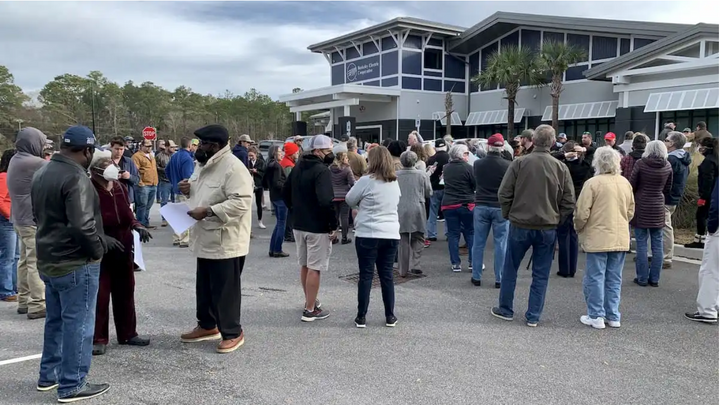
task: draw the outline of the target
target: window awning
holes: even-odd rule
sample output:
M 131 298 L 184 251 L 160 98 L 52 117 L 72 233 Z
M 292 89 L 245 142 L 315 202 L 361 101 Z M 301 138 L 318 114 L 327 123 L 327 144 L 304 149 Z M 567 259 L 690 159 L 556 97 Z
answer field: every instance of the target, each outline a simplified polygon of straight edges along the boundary
M 498 124 L 507 124 L 508 111 L 506 110 L 499 110 L 476 112 L 470 113 L 466 121 L 465 126 L 493 125 Z M 514 123 L 519 123 L 523 118 L 526 108 L 515 108 Z
M 434 112 L 432 115 L 433 120 L 439 120 L 441 121 L 441 125 L 446 125 L 446 112 L 442 111 L 438 111 L 440 112 Z M 452 112 L 451 117 L 451 125 L 454 126 L 461 126 L 463 125 L 459 115 L 457 112 Z
M 602 118 L 610 118 L 615 117 L 618 105 L 618 101 L 607 101 L 601 102 L 559 105 L 558 117 L 559 121 Z M 547 106 L 540 121 L 552 121 L 552 106 Z
M 719 88 L 710 88 L 708 89 L 692 90 L 658 93 L 651 93 L 645 107 L 644 112 L 657 112 L 674 111 L 719 108 Z

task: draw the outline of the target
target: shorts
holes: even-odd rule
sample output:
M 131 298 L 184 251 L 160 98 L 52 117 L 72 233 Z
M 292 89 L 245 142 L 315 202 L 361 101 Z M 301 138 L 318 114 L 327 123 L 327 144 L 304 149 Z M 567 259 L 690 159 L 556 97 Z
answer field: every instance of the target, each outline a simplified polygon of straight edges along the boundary
M 329 237 L 328 233 L 319 234 L 296 230 L 293 230 L 297 250 L 298 264 L 317 271 L 325 271 L 328 269 L 329 261 L 332 250 L 332 242 Z

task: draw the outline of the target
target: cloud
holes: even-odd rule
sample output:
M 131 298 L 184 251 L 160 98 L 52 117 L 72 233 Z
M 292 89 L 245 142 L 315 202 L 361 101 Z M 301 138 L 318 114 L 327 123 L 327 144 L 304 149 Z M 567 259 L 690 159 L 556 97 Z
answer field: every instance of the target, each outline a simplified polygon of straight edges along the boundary
M 28 91 L 38 90 L 55 76 L 65 73 L 84 75 L 93 70 L 102 71 L 108 78 L 121 84 L 129 80 L 136 82 L 151 81 L 170 90 L 183 84 L 201 93 L 220 94 L 227 89 L 239 95 L 253 87 L 273 97 L 290 92 L 293 87 L 312 88 L 330 85 L 330 70 L 324 56 L 308 52 L 307 46 L 399 16 L 411 16 L 469 27 L 498 10 L 532 13 L 604 18 L 616 18 L 617 12 L 605 2 L 561 3 L 539 2 L 514 3 L 510 2 L 371 2 L 254 2 L 189 3 L 112 2 L 0 2 L 0 63 L 7 65 L 15 77 L 16 83 Z M 694 16 L 706 16 L 704 5 L 690 2 L 677 3 L 643 2 L 641 8 L 623 3 L 623 19 L 693 23 Z

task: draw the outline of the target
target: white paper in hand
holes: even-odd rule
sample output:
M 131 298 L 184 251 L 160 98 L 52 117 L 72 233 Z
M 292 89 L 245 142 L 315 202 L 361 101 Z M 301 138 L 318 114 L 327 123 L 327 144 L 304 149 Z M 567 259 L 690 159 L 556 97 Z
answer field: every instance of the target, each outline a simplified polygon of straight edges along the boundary
M 142 245 L 139 233 L 134 230 L 132 231 L 134 242 L 134 262 L 140 269 L 144 271 L 146 269 L 142 252 Z
M 160 213 L 163 217 L 173 229 L 176 234 L 181 234 L 193 226 L 198 222 L 187 214 L 190 209 L 186 203 L 167 203 L 166 205 L 160 208 Z

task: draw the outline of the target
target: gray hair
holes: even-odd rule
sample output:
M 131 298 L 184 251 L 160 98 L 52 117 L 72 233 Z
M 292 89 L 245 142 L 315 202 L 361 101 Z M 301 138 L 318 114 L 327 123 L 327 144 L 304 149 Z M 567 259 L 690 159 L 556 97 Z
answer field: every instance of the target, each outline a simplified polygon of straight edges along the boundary
M 469 150 L 467 146 L 463 144 L 455 144 L 450 148 L 449 152 L 449 156 L 451 161 L 457 161 L 464 160 L 464 155 L 469 152 Z
M 483 158 L 487 156 L 487 151 L 486 153 L 485 149 L 480 146 L 478 146 L 476 150 L 475 155 L 479 158 Z
M 556 133 L 553 127 L 549 125 L 544 124 L 537 127 L 534 132 L 532 136 L 532 141 L 534 146 L 548 148 L 552 147 L 555 142 Z
M 667 161 L 668 154 L 667 149 L 663 141 L 657 140 L 653 140 L 646 145 L 645 151 L 642 156 L 642 158 L 653 157 L 657 157 Z
M 445 135 L 443 138 L 447 145 L 452 145 L 453 143 L 453 137 L 450 135 Z
M 608 146 L 597 148 L 592 161 L 592 165 L 595 171 L 595 175 L 609 174 L 618 175 L 621 173 L 621 168 L 620 164 L 621 160 L 621 156 L 619 152 Z
M 501 154 L 505 149 L 505 147 L 503 146 L 492 146 L 488 145 L 488 152 L 493 153 Z
M 418 157 L 416 153 L 412 151 L 404 151 L 400 156 L 400 161 L 401 165 L 405 168 L 412 168 L 416 165 L 418 161 Z
M 669 142 L 671 142 L 673 147 L 676 149 L 683 149 L 685 144 L 686 144 L 687 140 L 686 136 L 681 132 L 676 131 L 673 131 L 669 132 L 666 138 Z
M 347 142 L 347 146 L 348 150 L 352 150 L 357 149 L 358 145 L 358 141 L 356 137 L 350 137 Z
M 101 168 L 103 169 L 109 166 L 112 162 L 111 158 L 109 157 L 99 157 L 101 158 L 94 159 L 91 164 L 90 169 L 97 168 Z

